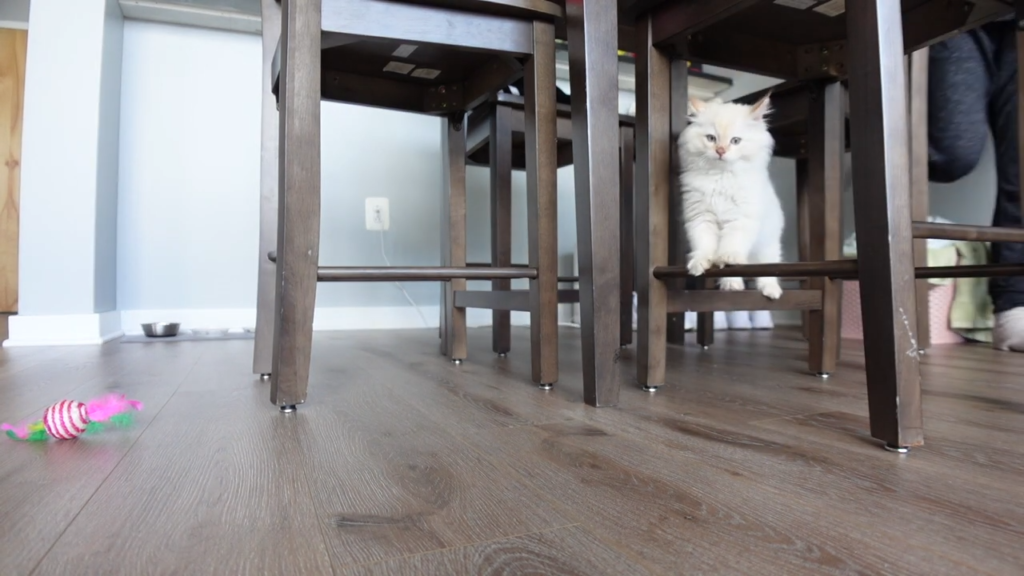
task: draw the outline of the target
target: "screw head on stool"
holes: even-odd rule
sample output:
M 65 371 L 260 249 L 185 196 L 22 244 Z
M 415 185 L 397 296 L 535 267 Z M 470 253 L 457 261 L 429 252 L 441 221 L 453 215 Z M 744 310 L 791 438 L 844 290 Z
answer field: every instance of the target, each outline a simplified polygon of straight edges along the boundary
M 822 372 L 823 373 L 817 373 L 816 376 L 823 379 L 827 379 L 830 377 L 830 373 L 826 373 Z
M 270 373 L 264 373 L 259 375 L 261 376 L 259 377 L 261 381 L 268 381 L 272 378 Z
M 297 408 L 293 403 L 289 405 L 284 405 L 280 406 L 280 412 L 284 414 L 292 414 L 296 412 Z
M 553 389 L 553 383 L 538 383 L 538 388 L 545 391 Z
M 653 393 L 659 390 L 659 386 L 642 385 L 640 390 L 642 390 L 649 393 Z
M 909 447 L 896 445 L 894 444 L 886 443 L 884 447 L 887 451 L 896 453 L 901 454 L 905 454 L 909 453 L 910 449 Z

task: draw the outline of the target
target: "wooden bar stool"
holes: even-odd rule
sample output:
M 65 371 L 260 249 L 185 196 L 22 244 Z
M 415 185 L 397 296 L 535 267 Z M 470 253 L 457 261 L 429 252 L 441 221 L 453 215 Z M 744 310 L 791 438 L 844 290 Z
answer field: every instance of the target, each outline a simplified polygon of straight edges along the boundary
M 903 56 L 951 34 L 1005 15 L 1010 8 L 997 0 L 960 1 L 936 0 L 865 0 L 847 3 L 845 13 L 828 15 L 764 0 L 724 0 L 712 3 L 693 0 L 621 0 L 620 7 L 637 15 L 638 131 L 638 256 L 642 273 L 639 278 L 640 311 L 638 379 L 641 386 L 654 387 L 665 383 L 665 316 L 672 302 L 667 281 L 686 276 L 686 267 L 669 261 L 667 242 L 671 136 L 682 123 L 675 122 L 673 59 L 684 58 L 787 79 L 848 78 L 859 259 L 732 267 L 707 273 L 706 277 L 808 277 L 827 287 L 832 280 L 857 277 L 861 283 L 863 324 L 866 333 L 865 350 L 871 434 L 892 450 L 904 451 L 923 442 L 916 309 L 913 239 L 920 229 L 911 225 L 908 117 Z M 929 269 L 916 275 L 949 274 L 948 270 Z M 935 225 L 925 225 L 929 233 L 937 233 Z
M 523 96 L 498 92 L 488 103 L 473 110 L 468 119 L 468 164 L 491 168 L 490 178 L 491 263 L 470 263 L 469 266 L 492 267 L 520 266 L 511 262 L 512 241 L 511 226 L 512 199 L 511 190 L 513 170 L 525 170 L 525 113 Z M 633 208 L 634 118 L 620 114 L 619 118 L 620 284 L 619 342 L 623 347 L 632 343 L 632 308 L 634 286 L 633 243 Z M 560 103 L 557 107 L 557 163 L 559 168 L 573 164 L 571 107 Z M 500 355 L 507 355 L 511 347 L 510 311 L 493 310 L 493 351 Z M 564 288 L 559 290 L 559 303 L 579 303 L 579 288 Z M 492 291 L 510 291 L 510 280 L 493 280 Z M 576 284 L 579 276 L 559 276 L 559 283 Z
M 269 49 L 278 8 L 272 0 L 263 0 L 265 58 L 271 54 L 269 81 L 279 109 L 278 191 L 276 251 L 263 257 L 276 261 L 273 283 L 261 282 L 260 303 L 270 299 L 265 293 L 276 288 L 272 316 L 262 309 L 264 340 L 272 323 L 271 401 L 287 413 L 306 400 L 312 337 L 316 282 L 444 281 L 442 352 L 459 363 L 466 357 L 465 307 L 530 310 L 532 379 L 543 387 L 557 381 L 556 118 L 555 104 L 554 23 L 563 15 L 560 7 L 544 0 L 436 0 L 400 1 L 374 0 L 285 0 L 280 7 L 280 38 L 273 53 Z M 441 267 L 343 267 L 319 265 L 320 175 L 320 99 L 440 116 L 446 120 L 442 127 L 445 191 Z M 530 258 L 528 267 L 467 268 L 465 215 L 466 114 L 519 76 L 525 76 L 526 93 L 524 103 Z M 466 279 L 530 279 L 529 291 L 466 292 Z M 274 115 L 265 99 L 264 118 Z M 256 354 L 267 348 L 265 340 L 257 343 Z M 268 143 L 264 133 L 264 159 L 267 163 Z M 270 187 L 264 168 L 264 193 Z M 264 212 L 263 226 L 274 220 Z

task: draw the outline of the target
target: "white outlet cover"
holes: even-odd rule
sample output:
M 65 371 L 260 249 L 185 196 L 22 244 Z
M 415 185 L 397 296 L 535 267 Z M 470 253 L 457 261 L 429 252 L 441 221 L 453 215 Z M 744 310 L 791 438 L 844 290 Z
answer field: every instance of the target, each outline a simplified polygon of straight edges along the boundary
M 390 225 L 389 206 L 389 200 L 386 198 L 371 198 L 365 199 L 365 211 L 366 229 L 369 231 L 387 231 Z

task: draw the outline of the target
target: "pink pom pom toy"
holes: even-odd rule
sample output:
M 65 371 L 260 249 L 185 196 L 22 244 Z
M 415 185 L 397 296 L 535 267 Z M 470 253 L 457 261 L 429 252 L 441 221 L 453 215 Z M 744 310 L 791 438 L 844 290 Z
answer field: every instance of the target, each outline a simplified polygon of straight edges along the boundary
M 61 440 L 73 439 L 85 434 L 102 430 L 107 423 L 117 426 L 126 426 L 132 423 L 132 411 L 142 411 L 143 405 L 140 401 L 127 399 L 124 395 L 111 394 L 87 403 L 65 400 L 48 407 L 44 412 L 42 420 L 16 427 L 8 424 L 0 424 L 0 430 L 4 430 L 11 439 L 26 441 L 45 441 L 52 437 Z

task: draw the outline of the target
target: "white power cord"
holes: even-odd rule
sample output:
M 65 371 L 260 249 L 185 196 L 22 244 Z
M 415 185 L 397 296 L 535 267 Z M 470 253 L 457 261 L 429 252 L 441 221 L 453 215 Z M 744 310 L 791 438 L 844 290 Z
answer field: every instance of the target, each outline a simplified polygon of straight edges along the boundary
M 413 300 L 401 284 L 397 280 L 394 284 L 398 287 L 409 302 L 416 310 L 422 321 L 425 327 L 430 327 L 430 325 L 427 321 L 420 308 Z M 380 242 L 382 255 L 385 262 L 388 267 L 392 266 L 386 254 L 384 240 L 384 230 L 380 229 Z

